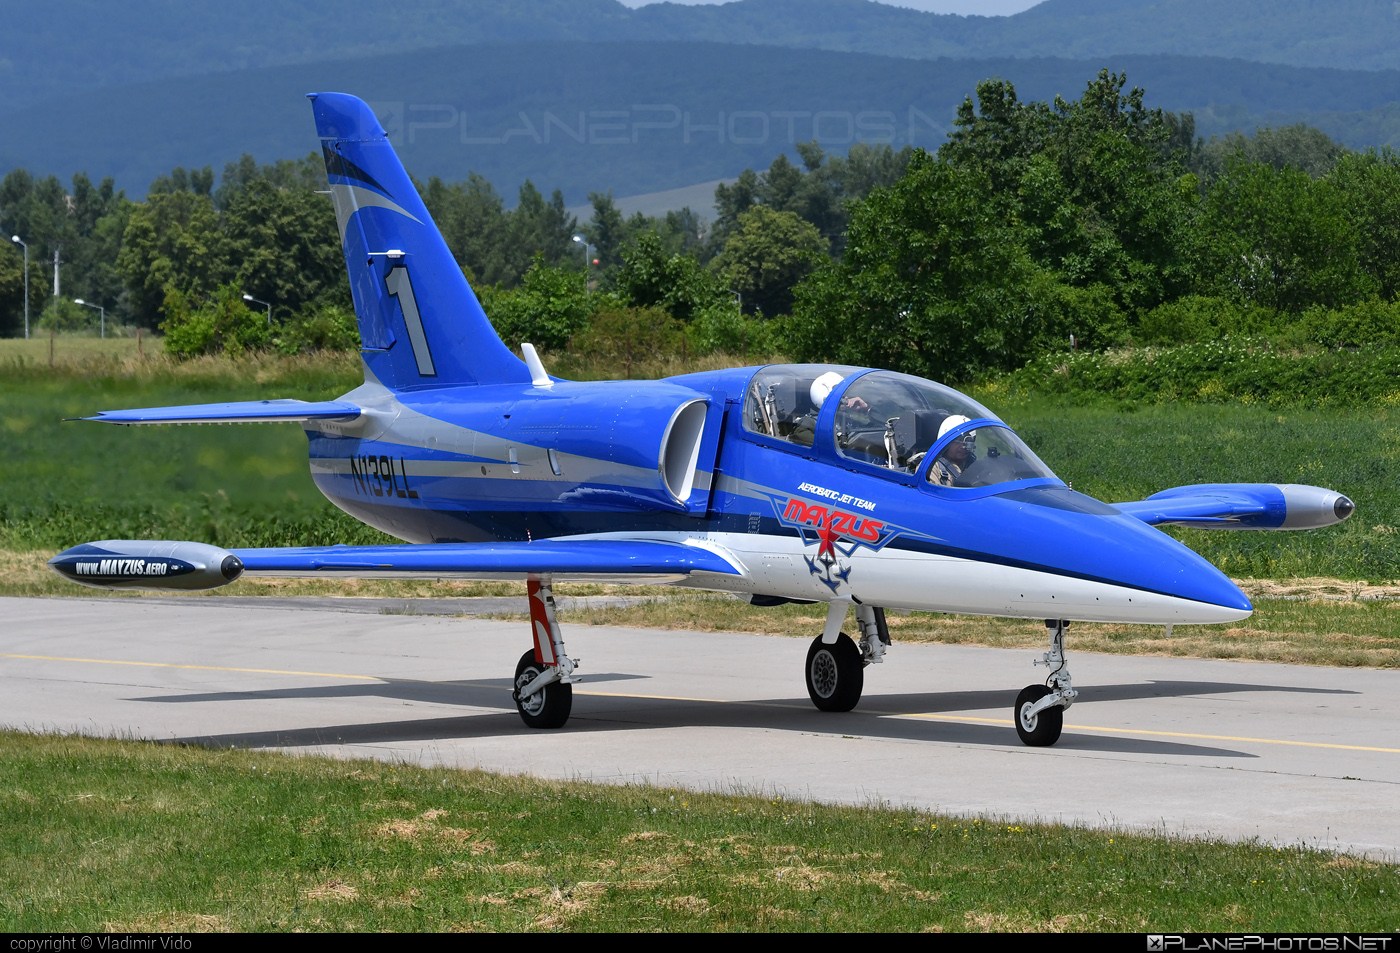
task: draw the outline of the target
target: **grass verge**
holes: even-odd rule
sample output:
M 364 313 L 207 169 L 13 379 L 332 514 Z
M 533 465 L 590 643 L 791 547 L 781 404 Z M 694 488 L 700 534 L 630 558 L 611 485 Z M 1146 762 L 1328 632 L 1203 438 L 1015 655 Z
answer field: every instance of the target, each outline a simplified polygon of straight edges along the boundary
M 969 820 L 905 810 L 824 806 L 769 797 L 700 794 L 642 786 L 608 787 L 439 769 L 130 742 L 4 733 L 0 735 L 0 931 L 431 930 L 1133 931 L 1372 931 L 1394 929 L 1400 867 L 1322 851 L 1222 843 L 983 818 Z

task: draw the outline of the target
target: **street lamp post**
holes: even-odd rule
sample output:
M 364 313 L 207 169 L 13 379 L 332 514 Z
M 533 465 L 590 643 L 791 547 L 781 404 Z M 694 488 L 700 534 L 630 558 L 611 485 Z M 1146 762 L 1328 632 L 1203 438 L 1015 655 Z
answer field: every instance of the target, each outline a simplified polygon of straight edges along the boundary
M 82 299 L 74 299 L 74 303 L 99 310 L 100 314 L 100 328 L 101 338 L 105 340 L 105 307 L 86 302 Z
M 243 300 L 266 306 L 267 312 L 267 322 L 270 327 L 271 325 L 271 304 L 256 298 L 246 293 L 242 295 Z
M 29 295 L 28 246 L 18 235 L 12 236 L 12 242 L 20 244 L 24 250 L 24 291 L 25 339 L 30 338 L 29 327 Z
M 583 235 L 575 235 L 572 240 L 576 243 L 580 244 L 584 252 L 584 257 L 585 271 L 587 271 L 590 264 L 590 257 L 589 249 L 596 247 L 587 242 Z

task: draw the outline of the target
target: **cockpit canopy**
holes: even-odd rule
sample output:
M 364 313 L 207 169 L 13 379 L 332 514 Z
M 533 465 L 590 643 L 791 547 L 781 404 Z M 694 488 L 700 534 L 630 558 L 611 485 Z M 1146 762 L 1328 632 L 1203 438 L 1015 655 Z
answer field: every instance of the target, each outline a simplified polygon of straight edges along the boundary
M 975 428 L 964 426 L 975 420 L 997 419 L 989 410 L 957 391 L 930 381 L 889 371 L 864 372 L 855 366 L 815 365 L 775 365 L 763 369 L 753 376 L 744 402 L 743 421 L 748 431 L 804 447 L 813 447 L 818 439 L 817 421 L 827 396 L 852 376 L 859 375 L 841 395 L 833 416 L 833 432 L 828 435 L 840 457 L 904 474 L 923 474 L 928 483 L 950 487 L 980 487 L 1029 478 L 1054 478 L 1054 474 L 1003 424 L 983 424 Z M 928 453 L 948 434 L 954 434 L 930 463 Z

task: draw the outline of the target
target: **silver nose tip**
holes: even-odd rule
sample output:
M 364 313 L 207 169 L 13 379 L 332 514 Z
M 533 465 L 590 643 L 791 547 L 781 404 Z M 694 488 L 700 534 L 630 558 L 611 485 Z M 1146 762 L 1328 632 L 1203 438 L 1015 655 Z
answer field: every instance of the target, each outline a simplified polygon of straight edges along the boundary
M 1355 509 L 1355 504 L 1348 498 L 1344 496 L 1340 496 L 1334 503 L 1334 513 L 1338 520 L 1344 520 L 1351 516 Z

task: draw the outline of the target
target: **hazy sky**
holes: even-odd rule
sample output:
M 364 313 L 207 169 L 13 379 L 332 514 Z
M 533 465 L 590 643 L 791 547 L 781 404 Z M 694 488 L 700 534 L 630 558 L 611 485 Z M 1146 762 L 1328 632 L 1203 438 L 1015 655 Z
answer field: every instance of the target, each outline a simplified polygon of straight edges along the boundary
M 1036 5 L 1041 0 L 877 0 L 890 5 L 907 7 L 930 12 L 970 15 L 974 14 L 988 16 L 1014 14 Z M 729 0 L 670 0 L 670 2 L 689 4 L 711 4 L 725 2 Z M 659 0 L 620 0 L 624 5 L 636 8 Z

